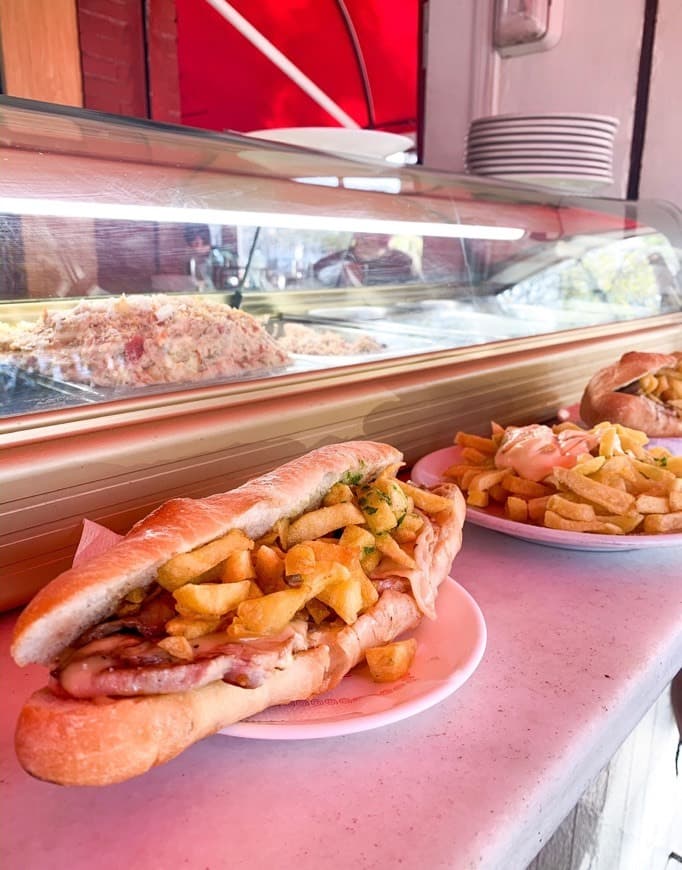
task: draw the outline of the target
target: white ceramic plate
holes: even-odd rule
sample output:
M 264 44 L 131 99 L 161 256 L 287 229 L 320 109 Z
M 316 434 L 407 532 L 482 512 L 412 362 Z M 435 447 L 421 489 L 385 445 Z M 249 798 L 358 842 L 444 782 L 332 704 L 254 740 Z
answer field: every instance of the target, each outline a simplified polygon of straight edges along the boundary
M 652 548 L 682 547 L 682 533 L 673 533 L 654 535 L 606 535 L 587 533 L 579 533 L 552 529 L 516 522 L 495 514 L 489 513 L 482 509 L 467 507 L 466 518 L 468 522 L 486 528 L 529 542 L 565 549 L 602 552 L 632 550 Z M 443 481 L 443 472 L 458 461 L 461 454 L 459 446 L 452 446 L 428 454 L 416 462 L 412 469 L 411 478 L 415 483 L 424 486 L 433 486 Z M 659 443 L 664 439 L 652 439 L 650 443 Z
M 333 127 L 295 127 L 260 130 L 247 133 L 250 137 L 341 154 L 350 154 L 382 159 L 411 148 L 414 144 L 411 137 L 384 131 Z
M 394 683 L 379 684 L 372 682 L 365 665 L 359 666 L 346 676 L 334 690 L 309 700 L 271 708 L 250 719 L 228 727 L 220 732 L 231 736 L 261 739 L 294 740 L 338 736 L 368 730 L 393 723 L 415 715 L 435 705 L 459 689 L 471 676 L 479 665 L 485 649 L 487 633 L 484 618 L 476 602 L 466 590 L 449 577 L 439 589 L 436 621 L 424 619 L 412 634 L 418 641 L 417 653 L 407 676 Z

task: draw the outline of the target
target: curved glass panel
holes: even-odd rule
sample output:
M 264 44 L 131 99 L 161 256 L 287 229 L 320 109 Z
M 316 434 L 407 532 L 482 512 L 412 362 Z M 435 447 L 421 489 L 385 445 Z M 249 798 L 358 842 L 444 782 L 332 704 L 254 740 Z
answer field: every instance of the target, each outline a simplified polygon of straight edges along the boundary
M 682 236 L 679 210 L 666 203 L 633 203 L 556 194 L 493 181 L 306 150 L 235 135 L 220 135 L 4 98 L 0 104 L 0 414 L 7 416 L 111 400 L 122 396 L 217 384 L 486 344 L 681 311 L 680 260 Z

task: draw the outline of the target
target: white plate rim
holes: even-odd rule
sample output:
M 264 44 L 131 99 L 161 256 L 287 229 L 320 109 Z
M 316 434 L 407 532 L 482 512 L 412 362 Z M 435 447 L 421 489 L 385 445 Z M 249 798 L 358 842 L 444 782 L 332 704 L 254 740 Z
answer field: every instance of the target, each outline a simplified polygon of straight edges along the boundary
M 471 594 L 451 577 L 447 577 L 439 591 L 438 616 L 436 621 L 424 618 L 415 631 L 408 633 L 419 640 L 417 656 L 427 657 L 429 637 L 448 627 L 447 616 L 462 629 L 461 611 L 465 614 L 472 635 L 470 647 L 462 651 L 449 650 L 453 658 L 452 669 L 447 678 L 419 693 L 421 680 L 402 684 L 408 689 L 408 698 L 385 710 L 373 713 L 321 720 L 282 721 L 278 722 L 245 720 L 222 729 L 218 734 L 255 739 L 297 740 L 343 736 L 373 729 L 404 720 L 435 706 L 463 686 L 477 669 L 483 657 L 487 642 L 487 627 L 481 608 Z M 356 675 L 358 685 L 366 684 L 368 688 L 380 685 L 371 682 L 369 676 Z M 320 698 L 333 698 L 344 684 L 340 686 Z M 348 712 L 351 706 L 346 704 L 343 709 Z
M 502 157 L 527 155 L 528 158 L 541 158 L 554 155 L 565 159 L 594 157 L 595 159 L 612 161 L 613 153 L 612 149 L 606 147 L 602 149 L 594 146 L 578 146 L 574 148 L 570 146 L 556 145 L 533 147 L 525 147 L 519 148 L 516 144 L 503 145 L 474 146 L 468 149 L 467 156 L 471 158 L 482 158 L 490 156 L 498 156 Z
M 614 116 L 610 116 L 601 114 L 576 112 L 548 112 L 546 113 L 532 113 L 528 114 L 520 113 L 506 113 L 487 116 L 481 116 L 474 119 L 471 123 L 482 122 L 486 122 L 537 119 L 574 119 L 578 120 L 583 119 L 599 121 L 615 126 L 619 126 L 619 119 Z
M 517 522 L 504 518 L 489 514 L 483 510 L 467 506 L 466 520 L 472 524 L 505 534 L 524 541 L 558 548 L 594 552 L 607 552 L 659 548 L 682 547 L 682 533 L 671 533 L 656 535 L 631 535 L 615 536 L 557 530 Z M 411 479 L 420 485 L 432 486 L 443 480 L 441 473 L 450 465 L 456 463 L 460 448 L 451 446 L 427 454 L 419 459 L 414 465 L 411 472 Z
M 481 123 L 474 121 L 469 125 L 469 132 L 513 130 L 520 128 L 526 128 L 530 127 L 543 130 L 572 131 L 604 132 L 610 135 L 615 135 L 619 127 L 595 121 L 591 122 L 586 121 L 572 122 L 566 119 L 558 119 L 554 122 L 548 121 L 533 122 L 530 118 L 525 120 L 520 119 L 515 121 Z
M 514 131 L 501 131 L 497 133 L 487 132 L 478 132 L 469 134 L 466 138 L 466 142 L 470 144 L 523 141 L 545 141 L 550 142 L 563 141 L 569 143 L 578 143 L 598 145 L 606 143 L 610 146 L 614 141 L 613 137 L 599 132 L 588 133 L 569 132 L 565 133 L 536 130 L 526 130 L 521 129 Z

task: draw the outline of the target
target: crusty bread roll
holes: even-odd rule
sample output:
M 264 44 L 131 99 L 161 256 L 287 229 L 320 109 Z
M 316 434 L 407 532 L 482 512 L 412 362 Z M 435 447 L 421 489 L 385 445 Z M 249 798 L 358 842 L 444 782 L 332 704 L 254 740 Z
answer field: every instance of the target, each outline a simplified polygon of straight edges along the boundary
M 635 392 L 623 392 L 625 388 L 647 375 L 656 373 L 665 368 L 675 368 L 678 364 L 681 354 L 663 354 L 631 351 L 625 354 L 615 363 L 600 370 L 592 377 L 584 391 L 580 405 L 580 417 L 589 427 L 604 421 L 616 423 L 645 432 L 650 437 L 671 437 L 682 436 L 682 415 L 674 407 Z
M 444 485 L 439 492 L 450 500 L 453 508 L 432 521 L 427 517 L 415 549 L 416 570 L 400 575 L 409 586 L 385 588 L 372 606 L 345 628 L 320 631 L 314 645 L 296 653 L 284 667 L 271 672 L 257 688 L 244 688 L 217 680 L 198 688 L 155 695 L 77 699 L 42 689 L 29 698 L 19 717 L 15 740 L 17 755 L 24 768 L 37 778 L 68 785 L 100 785 L 123 781 L 176 756 L 195 741 L 273 705 L 308 698 L 332 687 L 363 658 L 366 648 L 388 642 L 418 624 L 425 612 L 432 616 L 436 593 L 460 547 L 465 508 L 463 497 L 455 485 Z M 382 470 L 401 462 L 401 453 L 388 445 L 369 442 L 348 442 L 318 449 L 228 493 L 198 500 L 174 499 L 144 518 L 114 548 L 59 576 L 30 602 L 17 622 L 11 653 L 19 665 L 31 662 L 49 664 L 82 633 L 115 612 L 125 594 L 153 583 L 158 568 L 175 555 L 192 550 L 237 528 L 254 539 L 269 531 L 280 518 L 291 518 L 318 506 L 332 485 L 350 475 L 356 483 L 373 480 Z

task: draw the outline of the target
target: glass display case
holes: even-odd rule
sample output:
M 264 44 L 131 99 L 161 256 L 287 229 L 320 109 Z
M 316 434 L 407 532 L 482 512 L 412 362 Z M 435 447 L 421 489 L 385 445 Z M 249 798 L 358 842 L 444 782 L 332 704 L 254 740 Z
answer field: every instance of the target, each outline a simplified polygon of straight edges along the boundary
M 491 418 L 505 424 L 545 419 L 576 398 L 595 368 L 627 349 L 672 349 L 681 347 L 680 261 L 682 230 L 678 208 L 664 203 L 636 203 L 569 197 L 499 182 L 307 150 L 236 135 L 221 135 L 0 98 L 0 487 L 2 502 L 0 609 L 16 606 L 71 562 L 87 517 L 119 533 L 170 496 L 202 496 L 222 491 L 322 443 L 359 437 L 387 441 L 402 450 L 407 463 L 450 442 L 456 429 L 486 432 Z
M 186 390 L 226 391 L 235 385 L 425 355 L 461 352 L 503 343 L 564 340 L 576 330 L 617 328 L 618 324 L 680 312 L 682 229 L 679 212 L 668 204 L 579 199 L 468 177 L 316 152 L 234 135 L 219 135 L 7 99 L 0 100 L 0 397 L 2 417 L 14 427 L 35 425 L 35 415 L 96 407 L 103 413 L 122 400 L 141 402 Z

